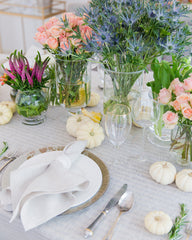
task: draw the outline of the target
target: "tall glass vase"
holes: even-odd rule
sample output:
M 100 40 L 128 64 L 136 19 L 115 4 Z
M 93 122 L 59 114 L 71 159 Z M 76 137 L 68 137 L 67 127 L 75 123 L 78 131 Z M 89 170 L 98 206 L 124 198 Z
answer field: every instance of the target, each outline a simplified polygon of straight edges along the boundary
M 191 125 L 180 123 L 171 131 L 171 145 L 170 150 L 174 159 L 179 165 L 184 166 L 188 166 L 192 161 L 192 125 Z
M 63 104 L 68 111 L 68 112 L 72 113 L 76 113 L 80 112 L 82 107 L 85 107 L 88 103 L 90 99 L 91 91 L 91 76 L 90 65 L 87 60 L 66 60 L 56 59 L 56 77 L 59 95 L 59 100 L 60 104 Z
M 163 147 L 169 147 L 169 145 L 171 138 L 171 129 L 166 128 L 163 119 L 163 114 L 170 109 L 169 108 L 167 105 L 166 105 L 159 103 L 158 99 L 157 98 L 157 94 L 155 93 L 151 93 L 150 91 L 149 96 L 153 104 L 152 119 L 152 124 L 149 130 L 148 138 L 150 142 L 158 146 Z
M 104 69 L 104 113 L 106 113 L 107 109 L 111 107 L 115 104 L 122 104 L 126 105 L 131 106 L 133 101 L 136 99 L 140 92 L 143 81 L 143 70 L 134 72 L 121 72 L 113 71 L 106 69 Z

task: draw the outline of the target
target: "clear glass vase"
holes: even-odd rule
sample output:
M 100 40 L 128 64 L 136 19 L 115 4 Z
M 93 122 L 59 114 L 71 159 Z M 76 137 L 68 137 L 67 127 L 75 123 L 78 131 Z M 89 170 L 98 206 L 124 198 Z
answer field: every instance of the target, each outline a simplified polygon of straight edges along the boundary
M 72 113 L 76 113 L 80 112 L 82 107 L 85 107 L 88 103 L 90 99 L 91 91 L 91 72 L 90 65 L 87 60 L 66 60 L 56 59 L 56 76 L 57 84 L 59 95 L 59 100 L 60 104 L 63 104 L 68 111 L 68 112 Z
M 45 116 L 48 106 L 48 99 L 46 91 L 44 91 L 40 89 L 36 89 L 34 90 L 18 91 L 15 102 L 16 102 L 16 106 L 18 114 L 22 116 L 23 118 L 22 122 L 27 125 L 35 125 L 43 123 L 46 115 Z
M 150 142 L 158 146 L 165 147 L 169 147 L 169 145 L 171 138 L 171 129 L 166 128 L 163 119 L 163 114 L 170 109 L 169 108 L 167 105 L 166 105 L 159 103 L 159 101 L 157 99 L 157 94 L 155 93 L 151 93 L 150 91 L 149 96 L 151 99 L 153 104 L 152 119 L 152 124 L 149 129 L 150 130 L 149 133 L 148 138 Z
M 141 90 L 141 88 L 143 81 L 143 75 L 144 71 L 143 70 L 134 72 L 121 72 L 113 71 L 106 69 L 104 69 L 104 113 L 106 113 L 107 109 L 111 107 L 115 104 L 124 104 L 129 106 L 133 105 L 132 104 L 139 94 Z
M 179 165 L 184 166 L 188 166 L 192 160 L 192 125 L 185 124 L 179 123 L 171 132 L 171 140 L 170 151 L 174 159 Z

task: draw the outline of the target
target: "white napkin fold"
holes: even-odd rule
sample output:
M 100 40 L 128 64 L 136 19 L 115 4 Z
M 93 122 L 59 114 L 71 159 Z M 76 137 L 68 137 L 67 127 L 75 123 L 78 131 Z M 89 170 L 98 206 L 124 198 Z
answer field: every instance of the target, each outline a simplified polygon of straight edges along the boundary
M 78 169 L 74 170 L 72 166 L 75 161 L 77 161 L 86 145 L 86 141 L 77 141 L 68 145 L 67 145 L 61 154 L 54 160 L 46 159 L 42 159 L 42 161 L 37 161 L 35 157 L 26 161 L 17 169 L 11 172 L 10 177 L 10 185 L 9 189 L 4 189 L 0 194 L 0 199 L 3 206 L 9 211 L 8 204 L 11 204 L 13 213 L 10 223 L 14 220 L 16 216 L 20 215 L 21 220 L 26 231 L 35 227 L 62 213 L 70 208 L 75 203 L 75 196 L 72 192 L 79 191 L 84 191 L 88 188 L 89 182 Z

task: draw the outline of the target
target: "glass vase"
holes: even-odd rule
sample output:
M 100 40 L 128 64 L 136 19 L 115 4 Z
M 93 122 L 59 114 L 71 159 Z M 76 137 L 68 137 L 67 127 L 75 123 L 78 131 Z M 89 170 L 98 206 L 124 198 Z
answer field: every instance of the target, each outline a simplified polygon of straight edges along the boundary
M 172 155 L 177 163 L 182 166 L 188 166 L 192 160 L 192 125 L 185 124 L 181 123 L 179 123 L 171 132 L 171 141 L 170 150 Z
M 163 119 L 163 114 L 169 110 L 169 107 L 166 105 L 159 103 L 159 101 L 157 99 L 157 94 L 155 93 L 151 93 L 150 91 L 149 96 L 151 98 L 153 106 L 152 116 L 151 121 L 152 119 L 152 124 L 149 128 L 150 131 L 149 132 L 148 138 L 150 142 L 158 146 L 165 147 L 169 147 L 169 145 L 171 137 L 171 129 L 166 128 Z
M 28 125 L 35 125 L 43 123 L 45 118 L 45 114 L 48 107 L 48 102 L 47 93 L 44 91 L 40 89 L 36 89 L 34 90 L 20 91 L 17 93 L 16 100 L 16 106 L 18 114 L 22 116 L 23 118 L 22 123 Z
M 106 113 L 107 109 L 113 107 L 114 104 L 125 104 L 123 105 L 131 106 L 134 100 L 136 99 L 140 92 L 143 81 L 143 70 L 134 72 L 119 72 L 113 71 L 106 69 L 104 69 L 104 113 Z
M 60 104 L 63 104 L 69 113 L 76 113 L 80 112 L 82 107 L 85 107 L 88 103 L 90 99 L 91 91 L 91 74 L 90 65 L 87 60 L 66 60 L 56 59 L 56 77 L 58 88 L 59 96 L 59 100 Z

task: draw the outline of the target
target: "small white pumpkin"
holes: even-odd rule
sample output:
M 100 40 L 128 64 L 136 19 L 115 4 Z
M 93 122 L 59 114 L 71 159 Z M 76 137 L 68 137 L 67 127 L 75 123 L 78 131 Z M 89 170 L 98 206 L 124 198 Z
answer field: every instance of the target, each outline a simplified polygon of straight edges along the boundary
M 151 212 L 150 212 L 145 216 L 144 223 L 146 229 L 150 232 L 157 235 L 163 235 L 168 233 L 171 229 L 173 225 L 173 223 L 169 215 L 168 215 L 162 211 L 153 211 Z
M 150 167 L 149 172 L 152 178 L 153 179 L 157 182 L 163 185 L 167 185 L 173 183 L 175 179 L 176 173 L 176 169 L 174 165 L 169 162 L 163 161 L 159 162 L 157 162 L 153 163 Z
M 87 142 L 87 148 L 93 148 L 99 146 L 101 144 L 105 137 L 103 129 L 98 123 L 90 122 L 85 123 L 87 124 L 81 124 L 77 132 L 77 140 L 86 140 Z
M 11 109 L 12 113 L 15 113 L 16 111 L 16 106 L 15 102 L 11 101 L 2 101 L 1 103 L 0 101 L 0 105 L 5 105 Z
M 8 123 L 11 119 L 13 115 L 13 114 L 11 110 L 8 106 L 4 105 L 0 105 L 0 125 L 2 125 Z
M 185 192 L 192 192 L 192 169 L 183 169 L 183 170 L 177 173 L 176 176 L 176 186 L 181 190 Z
M 99 94 L 98 94 L 94 92 L 92 92 L 91 95 L 89 103 L 86 105 L 90 107 L 96 106 L 99 102 L 100 98 Z
M 75 115 L 71 116 L 67 119 L 66 128 L 67 132 L 72 136 L 76 137 L 77 131 L 79 127 L 82 123 L 86 124 L 86 123 L 91 121 L 90 118 L 87 117 L 81 114 L 73 114 Z

